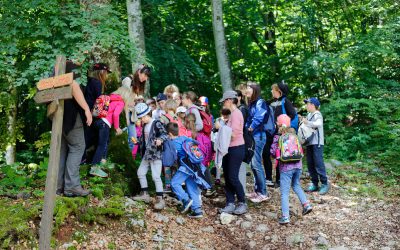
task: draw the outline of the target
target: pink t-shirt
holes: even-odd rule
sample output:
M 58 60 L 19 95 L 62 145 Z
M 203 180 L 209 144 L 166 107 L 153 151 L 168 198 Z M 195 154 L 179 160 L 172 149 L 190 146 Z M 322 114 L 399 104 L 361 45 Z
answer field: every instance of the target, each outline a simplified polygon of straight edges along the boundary
M 243 131 L 244 121 L 242 113 L 239 109 L 236 108 L 231 114 L 230 118 L 227 123 L 227 127 L 228 126 L 233 129 L 232 130 L 232 135 L 235 136 L 231 138 L 231 141 L 229 147 L 239 146 L 244 144 Z

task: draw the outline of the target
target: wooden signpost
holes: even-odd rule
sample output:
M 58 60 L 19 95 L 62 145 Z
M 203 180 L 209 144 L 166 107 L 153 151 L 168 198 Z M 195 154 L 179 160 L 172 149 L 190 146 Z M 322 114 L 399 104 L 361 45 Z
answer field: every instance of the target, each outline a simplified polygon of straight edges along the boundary
M 47 103 L 51 102 L 56 108 L 52 122 L 52 127 L 50 148 L 49 161 L 46 179 L 44 202 L 39 232 L 39 249 L 44 250 L 50 249 L 50 242 L 52 234 L 53 217 L 56 195 L 57 182 L 60 159 L 61 140 L 64 108 L 64 99 L 72 99 L 72 93 L 70 85 L 73 81 L 73 73 L 65 74 L 66 60 L 65 56 L 57 56 L 55 67 L 55 77 L 41 80 L 37 85 L 39 91 L 37 93 L 34 98 L 36 103 Z

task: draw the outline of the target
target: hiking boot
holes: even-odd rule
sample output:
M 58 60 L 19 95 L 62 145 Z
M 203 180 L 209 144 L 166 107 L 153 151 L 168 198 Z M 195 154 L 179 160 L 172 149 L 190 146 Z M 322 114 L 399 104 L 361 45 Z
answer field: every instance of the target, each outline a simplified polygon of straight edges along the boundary
M 64 196 L 69 197 L 84 197 L 90 194 L 91 192 L 90 190 L 84 189 L 81 187 L 78 187 L 67 190 L 64 190 Z
M 237 215 L 241 215 L 247 213 L 247 208 L 248 208 L 246 203 L 240 202 L 239 202 L 234 211 L 233 214 Z
M 215 194 L 215 190 L 211 189 L 207 189 L 205 194 L 204 195 L 205 197 L 209 197 Z
M 220 213 L 226 213 L 230 214 L 234 213 L 235 209 L 235 207 L 234 203 L 228 203 L 225 207 L 219 210 Z
M 287 217 L 281 217 L 278 222 L 280 222 L 278 223 L 282 225 L 289 224 L 290 223 L 290 219 Z
M 318 191 L 318 186 L 313 184 L 310 184 L 306 190 L 306 192 L 314 192 Z
M 181 202 L 183 203 L 182 209 L 180 211 L 182 214 L 187 212 L 190 208 L 193 203 L 193 200 L 190 199 L 186 201 Z
M 271 198 L 265 195 L 259 194 L 258 195 L 258 196 L 254 198 L 250 198 L 250 200 L 254 203 L 260 203 L 264 201 L 266 201 L 270 199 Z
M 320 195 L 324 195 L 327 194 L 330 189 L 330 188 L 329 184 L 322 184 L 320 190 L 319 188 L 319 193 Z
M 187 216 L 190 218 L 203 218 L 203 212 L 201 211 L 193 211 Z
M 313 209 L 311 205 L 310 204 L 306 204 L 303 208 L 302 214 L 303 216 L 310 213 L 312 210 Z
M 154 209 L 157 210 L 163 210 L 165 207 L 165 202 L 162 196 L 157 196 L 156 199 L 156 203 L 154 205 Z
M 143 191 L 138 195 L 131 198 L 135 201 L 142 201 L 146 203 L 150 203 L 151 199 L 147 191 Z
M 266 185 L 269 187 L 274 187 L 275 186 L 274 182 L 270 180 L 266 180 Z
M 103 178 L 107 178 L 108 176 L 108 174 L 101 169 L 101 168 L 97 166 L 92 166 L 94 167 L 91 167 L 90 171 L 90 175 L 97 176 Z
M 56 195 L 61 196 L 63 195 L 64 191 L 62 188 L 58 188 L 56 191 Z
M 246 198 L 251 199 L 251 198 L 255 198 L 259 195 L 255 192 L 251 192 L 253 193 L 247 193 L 245 194 Z

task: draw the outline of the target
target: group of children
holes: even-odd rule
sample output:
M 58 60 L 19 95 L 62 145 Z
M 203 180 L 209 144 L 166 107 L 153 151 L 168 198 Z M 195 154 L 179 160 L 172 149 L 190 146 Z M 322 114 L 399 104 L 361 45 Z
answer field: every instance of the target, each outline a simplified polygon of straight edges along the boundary
M 192 91 L 181 94 L 175 85 L 166 86 L 164 93 L 159 93 L 156 98 L 145 100 L 139 91 L 144 89 L 144 84 L 135 85 L 135 80 L 143 84 L 151 74 L 147 66 L 141 66 L 134 76 L 126 78 L 122 81 L 122 86 L 108 96 L 99 95 L 104 87 L 104 79 L 100 76 L 91 80 L 96 84 L 89 83 L 84 95 L 94 115 L 94 130 L 98 139 L 92 163 L 91 174 L 102 177 L 108 176 L 101 168 L 101 164 L 106 158 L 110 129 L 114 128 L 117 135 L 122 134 L 118 116 L 125 110 L 127 124 L 128 142 L 134 159 L 140 154 L 141 162 L 137 172 L 141 189 L 140 193 L 132 198 L 135 200 L 150 203 L 149 187 L 146 175 L 150 169 L 156 192 L 155 210 L 163 210 L 165 206 L 164 194 L 175 195 L 182 204 L 180 210 L 183 214 L 190 210 L 189 216 L 193 218 L 203 218 L 201 196 L 204 189 L 204 195 L 208 196 L 214 193 L 213 185 L 220 185 L 223 174 L 230 169 L 223 160 L 225 156 L 218 151 L 222 143 L 232 144 L 235 134 L 225 135 L 225 126 L 231 123 L 231 111 L 242 117 L 243 136 L 248 133 L 253 139 L 253 150 L 246 140 L 240 139 L 239 148 L 247 158 L 251 150 L 259 152 L 246 161 L 251 163 L 255 181 L 254 192 L 246 192 L 246 182 L 241 176 L 240 181 L 232 181 L 231 175 L 226 182 L 242 185 L 248 199 L 253 202 L 263 202 L 269 199 L 265 186 L 266 177 L 262 164 L 261 154 L 265 144 L 259 143 L 266 131 L 262 129 L 257 131 L 254 120 L 259 119 L 257 126 L 263 127 L 264 116 L 269 116 L 268 112 L 260 113 L 257 109 L 245 111 L 247 107 L 241 99 L 245 96 L 254 97 L 257 91 L 252 90 L 250 94 L 238 90 L 224 93 L 223 102 L 231 103 L 231 109 L 222 108 L 220 117 L 214 120 L 209 109 L 208 97 L 199 97 Z M 302 146 L 294 128 L 290 128 L 294 121 L 284 112 L 275 118 L 276 129 L 270 144 L 265 145 L 270 157 L 276 160 L 276 166 L 280 175 L 279 180 L 281 195 L 282 216 L 278 222 L 284 224 L 289 223 L 289 194 L 291 186 L 297 195 L 303 207 L 304 216 L 313 210 L 300 184 L 300 176 L 302 172 Z M 309 115 L 301 121 L 300 131 L 313 130 L 313 137 L 307 137 L 307 161 L 312 183 L 306 191 L 326 193 L 329 188 L 322 156 L 323 144 L 323 115 L 318 111 L 320 104 L 316 97 L 305 100 Z M 221 212 L 235 213 L 236 209 L 228 204 Z M 239 214 L 247 213 L 247 204 L 243 199 L 239 202 L 243 208 Z M 107 72 L 108 68 L 101 64 L 96 66 L 100 72 Z M 212 181 L 210 166 L 215 166 L 215 181 Z M 103 100 L 108 106 L 103 118 L 101 115 L 105 106 L 100 105 Z M 240 170 L 236 169 L 235 176 L 244 169 L 240 166 Z M 264 187 L 260 186 L 260 178 L 264 179 Z M 255 96 L 254 103 L 258 103 L 260 97 Z M 86 146 L 90 140 L 90 136 L 86 141 Z M 91 91 L 90 86 L 97 86 Z M 96 91 L 97 96 L 90 96 Z M 236 107 L 241 111 L 237 114 Z

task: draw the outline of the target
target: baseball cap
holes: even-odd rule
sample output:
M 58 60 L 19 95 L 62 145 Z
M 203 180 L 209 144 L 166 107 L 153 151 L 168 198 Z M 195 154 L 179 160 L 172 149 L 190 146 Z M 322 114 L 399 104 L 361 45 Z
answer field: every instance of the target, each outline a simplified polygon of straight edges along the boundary
M 109 73 L 113 73 L 112 72 L 107 64 L 103 63 L 97 63 L 92 66 L 92 70 L 105 70 Z
M 159 93 L 156 98 L 157 103 L 158 102 L 163 100 L 167 100 L 167 96 L 165 94 L 161 93 Z
M 186 113 L 187 109 L 185 107 L 181 106 L 179 106 L 176 111 L 176 113 Z
M 306 99 L 305 98 L 304 103 L 311 103 L 315 105 L 317 107 L 321 106 L 320 105 L 320 104 L 319 100 L 315 97 L 310 97 L 312 98 Z

